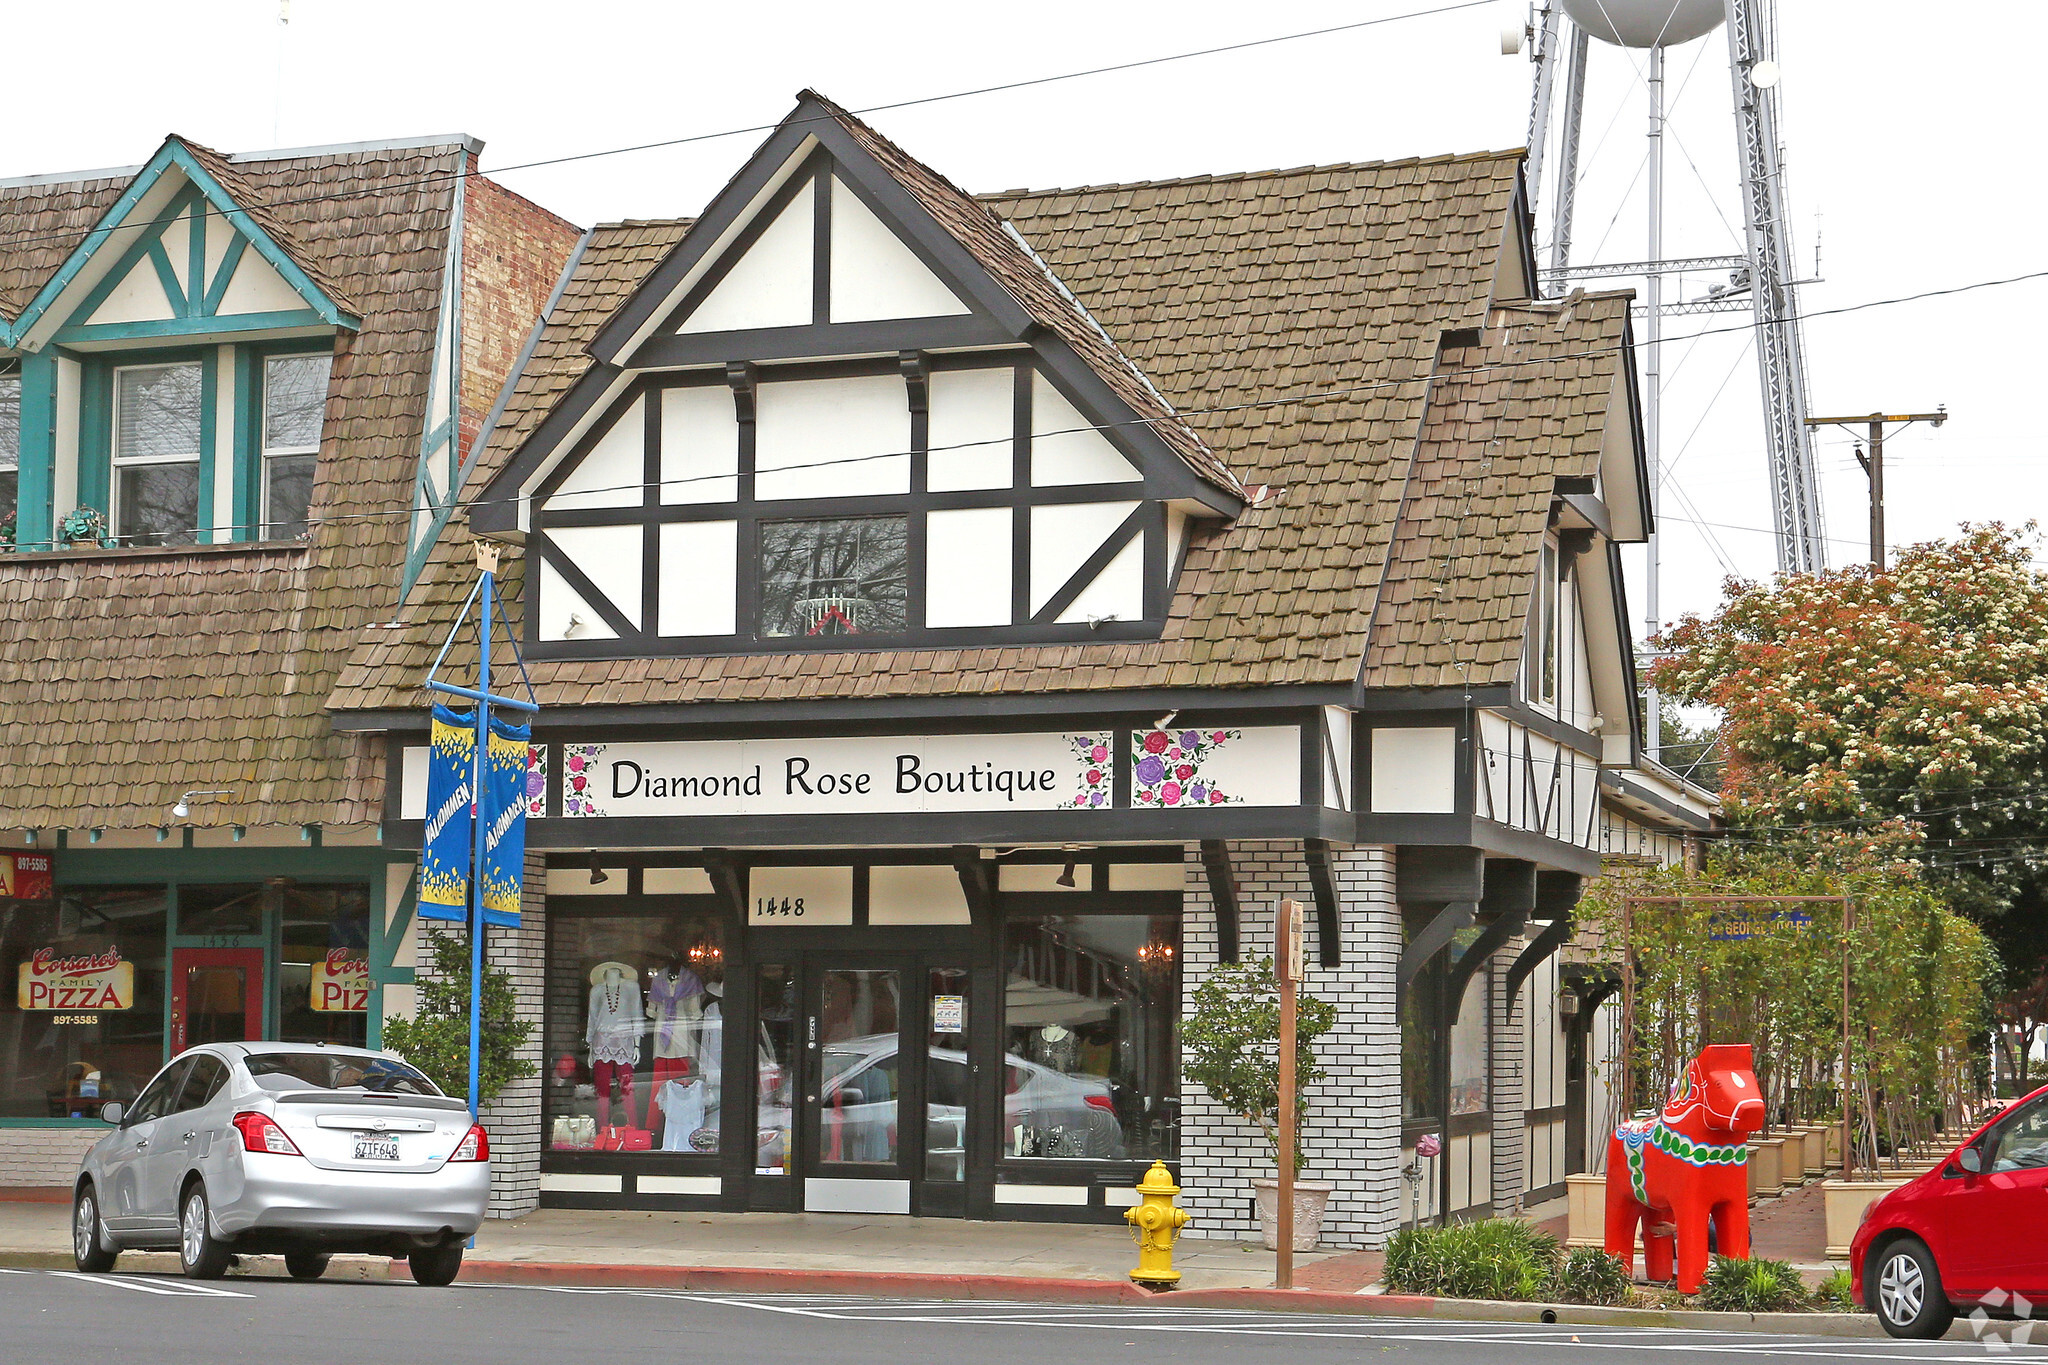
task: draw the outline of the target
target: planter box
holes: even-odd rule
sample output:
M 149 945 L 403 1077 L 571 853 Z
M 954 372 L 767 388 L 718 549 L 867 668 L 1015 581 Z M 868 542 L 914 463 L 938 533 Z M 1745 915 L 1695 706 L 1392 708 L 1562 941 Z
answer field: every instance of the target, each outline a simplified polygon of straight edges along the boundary
M 1823 1176 L 1827 1168 L 1827 1138 L 1830 1128 L 1825 1125 L 1808 1125 L 1805 1130 L 1805 1173 L 1810 1179 Z M 1837 1130 L 1837 1143 L 1839 1135 Z
M 1851 1243 L 1867 1207 L 1888 1192 L 1906 1183 L 1906 1179 L 1890 1179 L 1849 1181 L 1832 1179 L 1823 1182 L 1826 1236 L 1825 1256 L 1834 1261 L 1848 1258 Z
M 1750 1152 L 1749 1166 L 1754 1175 L 1754 1190 L 1759 1197 L 1767 1198 L 1776 1196 L 1782 1188 L 1782 1159 L 1784 1143 L 1781 1138 L 1751 1140 L 1749 1144 Z
M 1294 1204 L 1292 1224 L 1292 1250 L 1299 1252 L 1313 1251 L 1317 1245 L 1329 1198 L 1335 1188 L 1334 1183 L 1297 1179 L 1294 1183 Z M 1269 1250 L 1278 1250 L 1279 1192 L 1277 1179 L 1252 1180 L 1259 1212 L 1263 1245 Z
M 1783 1141 L 1781 1160 L 1781 1175 L 1783 1179 L 1783 1188 L 1789 1190 L 1803 1185 L 1806 1178 L 1806 1152 L 1809 1136 L 1805 1129 L 1795 1129 L 1782 1130 L 1778 1135 Z
M 1604 1247 L 1605 1223 L 1605 1176 L 1600 1174 L 1578 1173 L 1565 1176 L 1568 1205 L 1566 1246 L 1570 1248 Z
M 1844 1166 L 1843 1130 L 1840 1123 L 1828 1125 L 1824 1132 L 1824 1161 L 1827 1169 L 1840 1169 Z

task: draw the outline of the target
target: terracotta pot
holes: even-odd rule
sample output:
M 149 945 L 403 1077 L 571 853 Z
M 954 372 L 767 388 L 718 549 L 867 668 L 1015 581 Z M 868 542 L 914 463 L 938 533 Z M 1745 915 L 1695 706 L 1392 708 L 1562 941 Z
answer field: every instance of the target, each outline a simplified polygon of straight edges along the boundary
M 1311 1251 L 1317 1246 L 1329 1198 L 1336 1186 L 1330 1182 L 1297 1179 L 1294 1184 L 1293 1237 L 1292 1250 L 1299 1252 Z M 1278 1182 L 1276 1178 L 1252 1180 L 1259 1212 L 1263 1245 L 1269 1250 L 1278 1250 L 1278 1217 L 1279 1197 Z

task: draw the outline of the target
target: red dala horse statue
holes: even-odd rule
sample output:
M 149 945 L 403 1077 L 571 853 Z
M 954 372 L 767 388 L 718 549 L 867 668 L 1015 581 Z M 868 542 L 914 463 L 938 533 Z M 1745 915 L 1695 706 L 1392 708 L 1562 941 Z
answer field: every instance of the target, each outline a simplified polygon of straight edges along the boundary
M 1682 1083 L 1659 1117 L 1622 1123 L 1610 1140 L 1607 1165 L 1605 1249 L 1632 1270 L 1637 1227 L 1642 1226 L 1646 1277 L 1654 1283 L 1672 1278 L 1675 1247 L 1678 1290 L 1686 1294 L 1697 1293 L 1708 1264 L 1708 1224 L 1713 1222 L 1720 1255 L 1745 1259 L 1749 1253 L 1747 1187 L 1748 1135 L 1761 1128 L 1765 1114 L 1749 1045 L 1709 1044 L 1688 1067 Z

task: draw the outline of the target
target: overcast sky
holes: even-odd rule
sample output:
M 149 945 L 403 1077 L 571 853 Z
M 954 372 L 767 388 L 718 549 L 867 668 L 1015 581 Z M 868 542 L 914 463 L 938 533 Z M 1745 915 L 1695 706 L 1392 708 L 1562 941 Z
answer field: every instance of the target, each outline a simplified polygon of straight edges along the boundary
M 773 5 L 295 0 L 281 29 L 278 0 L 103 1 L 94 5 L 19 6 L 10 17 L 9 134 L 0 144 L 0 177 L 137 162 L 171 131 L 231 151 L 463 131 L 485 140 L 484 169 L 775 122 L 807 84 L 854 109 L 1435 7 L 1445 0 L 1299 0 L 1290 6 L 1054 0 L 1020 5 L 863 6 L 795 0 Z M 1785 0 L 1779 55 L 1797 252 L 1811 313 L 2048 268 L 2041 246 L 2040 69 L 2048 7 L 2019 0 L 1977 0 L 1950 27 L 1921 27 L 1929 7 L 1897 0 Z M 971 191 L 1060 185 L 1503 148 L 1525 142 L 1531 64 L 1498 53 L 1502 4 L 1266 47 L 872 115 L 879 129 Z M 1959 521 L 2037 517 L 2048 489 L 2048 444 L 2038 403 L 2046 280 L 1812 319 L 1806 333 L 1815 413 L 1952 409 L 1946 428 L 1910 430 L 1888 447 L 1891 541 L 1949 534 Z M 1766 575 L 1775 565 L 1754 366 L 1738 313 L 1667 320 L 1665 615 L 1712 606 L 1723 574 Z M 1741 249 L 1725 38 L 1719 33 L 1669 54 L 1674 142 L 1668 164 L 1668 253 L 1703 256 Z M 760 140 L 751 134 L 504 174 L 505 182 L 576 222 L 695 213 Z M 1575 261 L 1639 260 L 1644 246 L 1642 56 L 1595 44 Z M 1834 563 L 1865 554 L 1865 486 L 1844 433 L 1827 434 L 1818 449 Z

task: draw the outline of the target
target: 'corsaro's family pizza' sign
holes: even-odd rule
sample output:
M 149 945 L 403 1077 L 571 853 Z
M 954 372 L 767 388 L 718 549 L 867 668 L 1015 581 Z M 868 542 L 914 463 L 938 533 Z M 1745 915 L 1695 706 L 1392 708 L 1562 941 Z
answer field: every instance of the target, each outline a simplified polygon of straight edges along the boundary
M 325 959 L 311 964 L 310 1007 L 316 1011 L 366 1012 L 370 983 L 367 959 L 344 949 L 332 949 Z
M 117 945 L 98 953 L 59 957 L 52 948 L 41 948 L 19 966 L 17 1005 L 23 1011 L 122 1011 L 134 1005 L 134 963 L 123 960 Z

